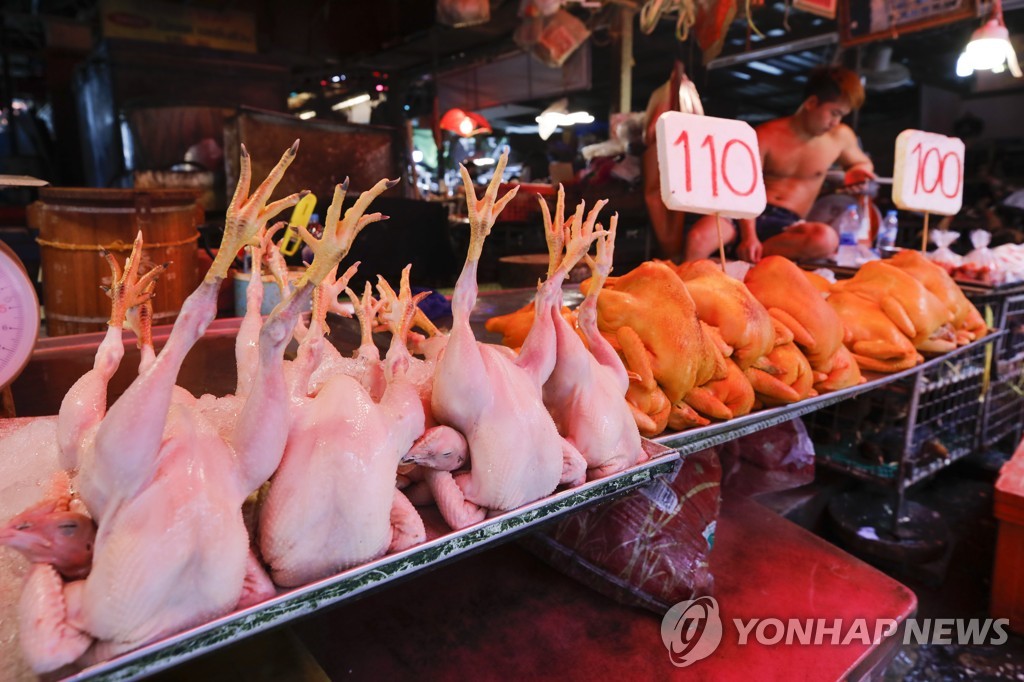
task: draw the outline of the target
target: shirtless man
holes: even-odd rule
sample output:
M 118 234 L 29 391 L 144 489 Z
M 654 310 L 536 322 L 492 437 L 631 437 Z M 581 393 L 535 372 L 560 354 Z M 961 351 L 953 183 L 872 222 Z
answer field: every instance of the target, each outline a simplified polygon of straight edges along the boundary
M 760 149 L 768 206 L 758 219 L 738 219 L 738 242 L 735 253 L 741 259 L 756 263 L 765 255 L 781 255 L 795 259 L 811 259 L 832 256 L 838 245 L 838 233 L 828 224 L 802 221 L 816 200 L 830 165 L 837 162 L 846 170 L 845 184 L 853 185 L 875 177 L 871 161 L 859 147 L 854 132 L 840 120 L 863 104 L 864 91 L 857 74 L 841 67 L 834 66 L 817 69 L 810 75 L 805 90 L 805 99 L 795 114 L 765 123 L 756 129 Z M 686 260 L 708 258 L 719 246 L 714 216 L 705 216 L 695 223 L 687 239 Z M 724 244 L 728 245 L 737 239 L 737 228 L 733 221 L 721 219 Z

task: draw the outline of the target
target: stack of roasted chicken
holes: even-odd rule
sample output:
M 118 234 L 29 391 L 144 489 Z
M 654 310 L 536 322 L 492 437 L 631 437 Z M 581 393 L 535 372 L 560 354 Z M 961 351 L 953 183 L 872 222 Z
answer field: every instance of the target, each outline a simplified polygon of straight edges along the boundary
M 727 276 L 717 264 L 707 260 L 677 265 L 659 261 L 646 262 L 622 277 L 608 278 L 598 304 L 599 333 L 619 352 L 631 379 L 626 396 L 642 435 L 652 437 L 668 429 L 676 431 L 742 416 L 760 407 L 784 405 L 865 382 L 860 370 L 886 374 L 910 368 L 923 361 L 922 353 L 943 353 L 987 334 L 983 318 L 945 271 L 915 251 L 903 251 L 889 261 L 868 263 L 851 279 L 834 283 L 779 256 L 766 257 L 749 270 L 742 282 Z M 504 344 L 517 348 L 528 326 L 532 307 L 488 320 L 487 329 L 502 334 Z M 580 287 L 587 294 L 596 283 L 588 279 Z M 566 308 L 561 313 L 571 323 L 573 312 Z

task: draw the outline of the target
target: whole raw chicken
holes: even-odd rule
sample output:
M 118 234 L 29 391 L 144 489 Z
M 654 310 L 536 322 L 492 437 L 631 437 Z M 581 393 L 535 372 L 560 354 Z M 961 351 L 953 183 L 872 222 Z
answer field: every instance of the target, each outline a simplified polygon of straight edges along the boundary
M 20 605 L 21 641 L 26 660 L 39 672 L 53 670 L 78 659 L 89 650 L 89 659 L 102 659 L 226 613 L 241 602 L 248 572 L 255 599 L 273 592 L 248 549 L 248 539 L 241 515 L 241 503 L 277 466 L 286 436 L 283 351 L 297 313 L 296 305 L 282 305 L 267 321 L 261 333 L 258 375 L 233 434 L 227 442 L 193 407 L 194 399 L 174 384 L 183 359 L 215 315 L 220 278 L 213 274 L 186 300 L 163 351 L 106 412 L 104 372 L 80 382 L 62 404 L 59 420 L 65 455 L 77 459 L 79 492 L 98 528 L 92 567 L 87 579 L 63 583 L 52 565 L 36 562 L 29 572 Z M 249 162 L 244 154 L 238 189 L 227 214 L 243 230 L 250 221 L 265 223 L 268 199 L 289 160 L 288 154 L 252 198 L 248 198 Z M 140 282 L 128 274 L 115 293 L 111 327 L 119 326 L 131 301 L 141 295 Z M 96 367 L 116 366 L 122 349 L 108 345 L 100 347 Z M 298 201 L 298 194 L 272 204 L 278 211 Z
M 424 437 L 456 446 L 463 436 L 470 456 L 471 471 L 454 476 L 446 471 L 427 470 L 427 481 L 438 507 L 450 527 L 463 528 L 483 519 L 488 510 L 510 510 L 550 494 L 560 482 L 577 484 L 585 479 L 586 462 L 576 449 L 560 436 L 541 399 L 541 388 L 550 375 L 555 361 L 555 340 L 550 307 L 558 301 L 551 291 L 560 286 L 571 267 L 582 257 L 598 234 L 573 236 L 568 243 L 566 260 L 538 291 L 536 321 L 517 358 L 506 349 L 476 342 L 469 321 L 477 296 L 477 269 L 483 244 L 501 210 L 515 196 L 515 188 L 499 200 L 496 193 L 508 158 L 503 154 L 483 198 L 478 201 L 468 172 L 461 168 L 467 199 L 471 236 L 466 262 L 456 285 L 452 303 L 453 326 L 435 369 L 432 399 L 433 414 L 440 424 Z M 452 434 L 435 438 L 437 431 Z
M 75 580 L 87 577 L 91 569 L 96 533 L 96 525 L 83 509 L 77 508 L 82 506 L 79 500 L 73 498 L 68 474 L 62 470 L 55 475 L 51 489 L 42 501 L 12 518 L 5 527 L 0 528 L 0 546 L 7 546 L 17 550 L 27 557 L 31 564 L 50 564 L 64 579 Z
M 387 385 L 378 403 L 374 401 L 365 387 L 349 374 L 336 373 L 328 378 L 322 388 L 296 411 L 283 458 L 261 503 L 258 546 L 276 584 L 288 587 L 301 585 L 379 556 L 425 541 L 423 522 L 405 495 L 396 488 L 398 463 L 425 428 L 425 411 L 416 386 L 407 378 L 410 359 L 405 340 L 414 315 L 416 299 L 410 295 L 406 273 L 399 296 L 383 284 L 378 289 L 385 301 L 384 313 L 393 334 L 386 360 Z M 325 343 L 321 332 L 303 342 L 314 346 Z
M 64 397 L 58 421 L 58 444 L 60 448 L 62 466 L 66 469 L 76 469 L 90 443 L 86 438 L 106 413 L 107 386 L 119 366 L 124 354 L 123 329 L 133 319 L 137 336 L 142 349 L 140 372 L 152 364 L 154 357 L 151 332 L 151 315 L 132 311 L 147 305 L 154 294 L 153 285 L 166 266 L 155 268 L 140 277 L 138 273 L 143 249 L 142 231 L 137 234 L 123 269 L 108 251 L 101 252 L 111 270 L 111 286 L 105 290 L 112 301 L 112 312 L 106 333 L 97 350 L 93 368 L 79 378 Z
M 642 448 L 640 434 L 625 396 L 629 381 L 626 370 L 614 349 L 600 333 L 597 326 L 597 305 L 600 291 L 611 270 L 617 219 L 617 214 L 611 218 L 608 234 L 597 240 L 597 255 L 594 260 L 587 256 L 592 273 L 591 286 L 579 309 L 580 330 L 589 345 L 589 349 L 561 314 L 561 287 L 552 287 L 552 295 L 556 300 L 550 309 L 556 343 L 556 358 L 554 368 L 543 388 L 544 401 L 561 435 L 582 454 L 587 463 L 587 479 L 595 479 L 614 474 L 646 458 Z M 562 259 L 566 227 L 563 213 L 564 191 L 559 187 L 555 219 L 550 217 L 546 204 L 541 200 L 550 256 L 549 277 L 554 275 Z M 575 223 L 567 232 L 592 232 L 597 215 L 606 202 L 597 203 L 587 217 L 585 226 L 579 226 L 584 206 L 582 202 L 572 219 Z

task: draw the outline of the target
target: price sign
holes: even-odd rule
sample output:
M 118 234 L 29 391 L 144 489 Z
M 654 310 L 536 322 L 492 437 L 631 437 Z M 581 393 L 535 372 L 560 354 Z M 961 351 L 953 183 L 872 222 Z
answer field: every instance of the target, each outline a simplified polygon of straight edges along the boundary
M 962 205 L 965 145 L 961 139 L 910 129 L 899 134 L 896 141 L 894 174 L 892 195 L 894 203 L 902 209 L 945 215 L 952 215 L 959 212 Z
M 657 146 L 661 183 L 661 196 L 667 207 L 673 210 L 706 214 L 717 214 L 729 218 L 754 218 L 764 211 L 766 199 L 756 132 L 746 122 L 675 112 L 665 112 L 657 121 Z

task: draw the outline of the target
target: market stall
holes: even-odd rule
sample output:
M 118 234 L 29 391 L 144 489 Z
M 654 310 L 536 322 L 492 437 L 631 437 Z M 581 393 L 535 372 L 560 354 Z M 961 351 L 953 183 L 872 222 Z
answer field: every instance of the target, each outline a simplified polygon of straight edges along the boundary
M 923 596 L 899 582 L 923 564 L 940 583 L 956 544 L 942 507 L 919 503 L 922 486 L 979 459 L 1005 459 L 1024 429 L 1024 238 L 1012 191 L 1020 174 L 1015 111 L 1020 73 L 1010 36 L 1024 14 L 974 2 L 864 9 L 849 1 L 821 3 L 483 1 L 369 4 L 261 3 L 241 11 L 116 0 L 89 6 L 91 33 L 49 6 L 3 16 L 2 171 L 44 177 L 0 176 L 4 244 L 0 256 L 0 679 L 122 680 L 153 676 L 219 677 L 227 667 L 255 674 L 270 658 L 316 677 L 682 677 L 863 679 L 884 675 Z M 1000 595 L 1012 593 L 1013 513 L 1001 486 Z M 875 635 L 805 642 L 810 622 L 857 621 Z M 980 58 L 979 38 L 996 39 L 999 49 Z M 772 493 L 805 500 L 784 510 Z

